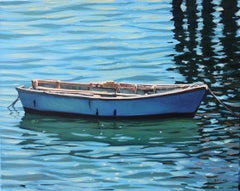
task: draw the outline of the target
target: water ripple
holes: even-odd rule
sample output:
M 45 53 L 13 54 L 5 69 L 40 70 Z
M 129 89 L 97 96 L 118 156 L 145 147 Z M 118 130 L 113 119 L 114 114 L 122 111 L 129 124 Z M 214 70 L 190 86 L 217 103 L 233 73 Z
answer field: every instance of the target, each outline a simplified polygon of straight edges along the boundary
M 120 121 L 65 118 L 24 114 L 22 107 L 18 102 L 16 106 L 17 112 L 10 112 L 6 109 L 16 97 L 15 85 L 30 85 L 30 79 L 59 79 L 69 81 L 103 81 L 110 80 L 147 83 L 192 83 L 199 81 L 207 83 L 220 98 L 237 110 L 239 101 L 239 51 L 237 47 L 239 41 L 238 16 L 239 2 L 233 1 L 220 2 L 204 1 L 184 1 L 180 3 L 176 1 L 156 0 L 130 1 L 96 0 L 76 2 L 67 0 L 57 1 L 0 1 L 1 12 L 0 51 L 0 77 L 1 98 L 0 102 L 1 146 L 1 167 L 2 189 L 7 190 L 143 190 L 238 190 L 239 121 L 228 113 L 209 96 L 204 99 L 195 119 L 140 120 Z

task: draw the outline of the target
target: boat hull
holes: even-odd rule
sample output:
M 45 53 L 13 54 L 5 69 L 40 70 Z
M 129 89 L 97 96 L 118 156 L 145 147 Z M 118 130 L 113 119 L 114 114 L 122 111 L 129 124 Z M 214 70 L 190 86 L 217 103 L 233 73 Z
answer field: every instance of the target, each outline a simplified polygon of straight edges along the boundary
M 76 115 L 98 116 L 101 117 L 130 117 L 155 116 L 172 117 L 176 116 L 193 117 L 197 110 L 205 93 L 206 89 L 204 88 L 198 88 L 183 92 L 164 95 L 158 95 L 154 96 L 131 99 L 105 99 L 80 96 L 74 96 L 55 94 L 39 91 L 35 91 L 22 88 L 17 88 L 18 93 L 23 106 L 26 112 L 55 113 L 61 114 Z

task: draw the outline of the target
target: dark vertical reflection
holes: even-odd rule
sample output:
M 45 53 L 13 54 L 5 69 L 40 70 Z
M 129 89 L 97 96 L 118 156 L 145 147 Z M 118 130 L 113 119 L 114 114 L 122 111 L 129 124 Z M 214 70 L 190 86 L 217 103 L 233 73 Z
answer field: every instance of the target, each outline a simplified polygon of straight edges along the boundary
M 221 14 L 221 21 L 220 21 L 223 25 L 223 34 L 221 38 L 220 39 L 223 49 L 223 51 L 222 55 L 224 55 L 222 59 L 219 60 L 219 63 L 222 63 L 224 67 L 222 69 L 222 73 L 225 75 L 222 75 L 222 83 L 225 87 L 221 90 L 227 97 L 227 101 L 236 100 L 237 100 L 239 104 L 240 92 L 240 88 L 239 83 L 240 85 L 240 38 L 237 33 L 239 32 L 239 27 L 237 24 L 237 19 L 240 19 L 239 18 L 236 13 L 240 10 L 237 6 L 237 0 L 233 0 L 225 1 L 227 0 L 222 0 L 221 5 L 223 9 L 223 10 Z M 239 107 L 238 105 L 235 109 L 239 111 Z
M 237 11 L 239 10 L 237 6 L 237 0 L 222 0 L 221 5 L 223 9 L 221 16 L 221 21 L 223 24 L 223 37 L 221 38 L 221 42 L 223 46 L 223 51 L 226 56 L 224 60 L 221 61 L 223 62 L 227 62 L 231 67 L 238 68 L 240 67 L 240 55 L 239 51 L 240 43 L 240 37 L 237 37 L 237 32 L 238 28 L 237 23 L 237 19 L 239 19 L 236 15 Z
M 233 102 L 239 102 L 240 93 L 240 89 L 239 85 L 240 81 L 240 46 L 239 27 L 237 23 L 238 18 L 237 13 L 239 10 L 237 0 L 222 0 L 222 2 L 218 2 L 211 0 L 172 0 L 172 11 L 174 26 L 174 37 L 177 41 L 175 48 L 176 52 L 173 58 L 176 64 L 175 70 L 183 75 L 186 80 L 182 83 L 191 83 L 199 81 L 207 83 L 212 89 L 217 91 L 219 95 L 224 96 L 224 101 Z M 236 107 L 237 111 L 240 108 Z M 220 13 L 219 10 L 223 10 Z
M 202 24 L 203 24 L 201 32 L 200 30 L 201 36 L 200 40 L 201 54 L 201 58 L 199 62 L 201 63 L 201 68 L 199 69 L 202 73 L 201 74 L 203 78 L 207 78 L 212 82 L 210 83 L 215 83 L 216 81 L 214 75 L 210 75 L 214 69 L 215 65 L 216 61 L 217 63 L 216 56 L 214 50 L 214 46 L 217 44 L 214 44 L 213 39 L 215 35 L 214 32 L 216 25 L 214 22 L 214 6 L 212 2 L 212 0 L 203 0 L 202 3 L 202 13 L 201 11 L 202 19 Z
M 177 44 L 175 48 L 178 54 L 174 57 L 175 62 L 179 65 L 181 66 L 177 69 L 179 69 L 181 74 L 185 76 L 187 81 L 190 82 L 196 81 L 197 72 L 197 68 L 198 66 L 196 65 L 198 57 L 197 54 L 197 44 L 198 46 L 197 37 L 197 30 L 198 26 L 197 15 L 196 0 L 186 0 L 186 2 L 185 2 L 181 0 L 173 0 L 173 7 L 172 11 L 175 28 L 174 30 L 175 38 L 179 43 Z M 180 6 L 183 4 L 183 2 L 186 7 L 186 11 L 184 13 Z M 190 73 L 193 75 L 188 75 Z
M 187 73 L 192 73 L 192 75 L 187 75 L 187 81 L 193 82 L 194 81 L 195 81 L 198 76 L 198 67 L 197 63 L 198 61 L 198 57 L 196 52 L 197 48 L 197 30 L 198 26 L 197 17 L 197 7 L 196 0 L 186 0 L 186 9 L 187 27 L 188 39 L 187 44 L 187 48 L 189 52 L 189 57 L 187 62 L 187 66 L 188 70 Z
M 176 46 L 175 48 L 177 52 L 184 52 L 184 48 L 185 44 L 184 42 L 186 38 L 183 27 L 183 23 L 184 15 L 182 9 L 180 7 L 182 3 L 182 0 L 173 0 L 173 11 L 172 9 L 174 24 L 175 27 L 173 31 L 174 31 L 174 38 L 180 43 L 176 44 Z M 181 62 L 181 57 L 180 59 L 177 55 L 176 57 L 176 62 Z
M 181 8 L 181 6 L 183 2 L 183 0 L 173 0 L 172 3 L 172 10 L 174 26 L 175 27 L 173 30 L 174 34 L 174 38 L 176 39 L 178 43 L 175 46 L 176 54 L 174 57 L 174 62 L 181 66 L 177 69 L 182 73 L 185 77 L 185 57 L 187 57 L 188 52 L 185 52 L 186 44 L 186 31 L 184 28 L 184 13 Z
M 201 31 L 201 37 L 202 35 L 200 46 L 201 44 L 202 50 L 202 64 L 208 65 L 208 67 L 212 68 L 214 61 L 215 63 L 214 56 L 214 44 L 212 39 L 214 38 L 214 29 L 216 26 L 217 25 L 213 22 L 214 18 L 213 14 L 214 10 L 214 5 L 213 5 L 211 0 L 203 0 L 202 5 L 202 13 L 203 23 L 203 27 Z
M 197 37 L 197 29 L 198 25 L 197 20 L 197 9 L 196 0 L 186 0 L 186 8 L 187 26 L 188 26 L 187 28 L 188 36 L 187 47 L 190 54 L 190 61 L 193 61 L 194 64 L 195 62 L 196 55 Z M 190 63 L 192 64 L 192 62 Z
M 239 38 L 236 33 L 239 29 L 237 23 L 237 18 L 236 14 L 238 10 L 237 4 L 237 0 L 227 1 L 223 0 L 220 5 L 223 9 L 221 15 L 220 24 L 218 19 L 213 20 L 216 15 L 216 6 L 212 0 L 202 0 L 200 5 L 201 13 L 198 9 L 196 0 L 172 0 L 172 12 L 175 29 L 173 30 L 174 34 L 174 37 L 178 42 L 175 47 L 176 53 L 174 59 L 181 74 L 185 76 L 187 82 L 192 82 L 203 79 L 199 73 L 203 67 L 206 72 L 214 73 L 212 72 L 222 70 L 224 69 L 215 65 L 222 63 L 228 67 L 232 67 L 239 68 L 240 59 L 239 42 Z M 222 31 L 216 31 L 216 27 L 220 25 L 222 23 L 223 27 Z M 219 53 L 219 44 L 217 41 L 220 40 L 223 47 Z M 199 26 L 203 26 L 201 30 L 198 29 Z M 181 7 L 187 7 L 182 11 Z

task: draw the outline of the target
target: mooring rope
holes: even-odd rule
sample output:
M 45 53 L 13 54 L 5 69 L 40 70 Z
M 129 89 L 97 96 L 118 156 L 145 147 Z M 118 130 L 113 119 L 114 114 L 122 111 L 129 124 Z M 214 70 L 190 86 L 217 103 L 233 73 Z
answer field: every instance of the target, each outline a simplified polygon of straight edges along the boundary
M 11 106 L 15 111 L 15 107 L 14 106 L 20 98 L 19 99 L 19 95 L 16 99 L 16 100 L 13 101 L 8 107 L 8 108 L 11 112 L 11 108 L 10 110 Z
M 227 109 L 231 114 L 232 112 L 232 115 L 238 118 L 240 118 L 240 114 L 239 114 L 235 112 L 231 109 L 217 97 L 208 86 L 208 90 L 213 97 L 221 104 L 223 105 L 225 109 Z

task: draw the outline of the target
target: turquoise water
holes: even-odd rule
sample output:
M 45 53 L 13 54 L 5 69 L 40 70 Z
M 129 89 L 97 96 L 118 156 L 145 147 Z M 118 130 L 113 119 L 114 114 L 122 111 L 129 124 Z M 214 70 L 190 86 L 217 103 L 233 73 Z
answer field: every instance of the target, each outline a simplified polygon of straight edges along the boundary
M 30 79 L 58 79 L 68 81 L 105 81 L 110 80 L 139 83 L 182 83 L 205 82 L 219 98 L 229 105 L 233 111 L 239 112 L 240 99 L 240 71 L 239 67 L 240 59 L 239 1 L 235 0 L 229 1 L 206 0 L 186 1 L 168 0 L 116 1 L 111 0 L 95 1 L 61 1 L 47 0 L 45 1 L 0 1 L 0 79 L 1 97 L 0 101 L 1 153 L 1 187 L 2 191 L 49 190 L 163 190 L 238 190 L 239 180 L 239 120 L 218 103 L 209 94 L 205 96 L 196 116 L 192 119 L 111 120 L 80 118 L 67 118 L 52 116 L 25 114 L 19 101 L 15 106 L 15 110 L 8 111 L 7 107 L 16 99 L 17 93 L 14 88 L 19 85 L 30 85 Z

